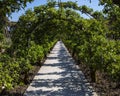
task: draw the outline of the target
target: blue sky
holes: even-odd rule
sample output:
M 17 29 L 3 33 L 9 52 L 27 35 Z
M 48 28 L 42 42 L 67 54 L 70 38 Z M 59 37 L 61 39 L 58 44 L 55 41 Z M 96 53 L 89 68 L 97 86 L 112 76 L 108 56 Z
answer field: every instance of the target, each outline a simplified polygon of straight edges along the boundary
M 31 3 L 27 3 L 27 7 L 24 9 L 22 9 L 18 12 L 12 13 L 10 20 L 12 21 L 16 21 L 20 18 L 18 17 L 25 13 L 26 10 L 28 9 L 32 9 L 36 6 L 37 6 L 41 5 L 46 4 L 47 0 L 33 0 L 35 1 Z M 87 5 L 89 7 L 94 9 L 95 10 L 101 11 L 103 7 L 102 6 L 98 6 L 98 2 L 99 4 L 98 0 L 92 0 L 91 4 L 89 1 L 89 0 L 60 0 L 63 2 L 69 1 L 73 1 L 73 2 L 77 1 L 77 2 L 79 6 L 82 5 Z M 86 18 L 87 18 L 86 15 L 82 14 L 81 15 Z M 59 0 L 55 0 L 57 1 Z

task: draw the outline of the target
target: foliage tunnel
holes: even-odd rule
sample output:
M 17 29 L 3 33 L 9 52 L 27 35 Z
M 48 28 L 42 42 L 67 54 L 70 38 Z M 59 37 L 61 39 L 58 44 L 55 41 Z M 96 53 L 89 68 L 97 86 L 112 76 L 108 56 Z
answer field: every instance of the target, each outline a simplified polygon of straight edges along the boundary
M 27 10 L 25 14 L 21 16 L 20 17 L 18 21 L 15 25 L 16 26 L 11 27 L 11 43 L 8 45 L 4 44 L 2 36 L 4 34 L 0 34 L 0 44 L 5 45 L 7 47 L 1 47 L 1 45 L 0 46 L 0 89 L 2 93 L 3 88 L 8 89 L 6 90 L 13 88 L 17 85 L 23 83 L 27 84 L 29 81 L 28 77 L 30 70 L 34 67 L 32 66 L 36 64 L 41 65 L 41 62 L 46 55 L 57 41 L 58 40 L 62 40 L 65 44 L 72 55 L 78 62 L 78 64 L 89 66 L 91 74 L 91 78 L 93 82 L 98 82 L 97 80 L 96 72 L 98 71 L 102 72 L 106 72 L 110 77 L 112 81 L 120 83 L 120 38 L 119 27 L 120 21 L 119 17 L 120 13 L 120 9 L 117 5 L 113 4 L 111 8 L 111 4 L 106 5 L 104 9 L 104 12 L 100 12 L 94 11 L 86 6 L 78 6 L 77 3 L 68 1 L 69 2 L 63 2 L 60 4 L 60 8 L 56 8 L 56 2 L 49 2 L 45 5 L 42 5 L 34 8 L 34 10 Z M 86 19 L 80 16 L 79 12 L 85 13 L 87 15 L 91 17 L 90 19 Z M 116 17 L 114 21 L 112 19 L 114 14 Z M 4 48 L 4 52 L 2 51 Z M 103 5 L 102 1 L 101 2 Z

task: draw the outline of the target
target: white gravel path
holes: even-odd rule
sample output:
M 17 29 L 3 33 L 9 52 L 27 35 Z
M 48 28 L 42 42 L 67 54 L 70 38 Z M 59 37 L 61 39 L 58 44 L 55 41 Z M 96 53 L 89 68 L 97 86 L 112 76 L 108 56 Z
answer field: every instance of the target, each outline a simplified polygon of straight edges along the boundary
M 24 94 L 24 96 L 97 96 L 96 92 L 94 92 L 92 88 L 85 78 L 83 74 L 79 69 L 77 65 L 75 65 L 75 63 L 72 57 L 71 57 L 63 43 L 60 41 L 58 41 L 44 63 L 44 64 L 40 69 L 39 71 L 34 78 L 34 79 Z

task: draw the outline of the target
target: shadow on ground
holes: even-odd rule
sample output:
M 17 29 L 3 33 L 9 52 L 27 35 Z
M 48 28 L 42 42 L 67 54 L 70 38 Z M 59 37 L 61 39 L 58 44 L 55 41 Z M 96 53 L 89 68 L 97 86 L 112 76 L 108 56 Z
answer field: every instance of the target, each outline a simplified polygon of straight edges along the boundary
M 65 47 L 61 41 L 59 41 L 55 46 L 51 52 L 47 59 L 49 61 L 45 63 L 41 69 L 46 69 L 46 70 L 47 71 L 38 72 L 38 74 L 36 74 L 36 76 L 24 95 L 25 96 L 93 96 L 93 90 L 88 87 L 90 86 L 89 84 L 86 80 L 82 72 L 77 69 L 73 59 L 72 58 L 67 51 Z M 47 68 L 49 68 L 49 70 L 48 72 Z

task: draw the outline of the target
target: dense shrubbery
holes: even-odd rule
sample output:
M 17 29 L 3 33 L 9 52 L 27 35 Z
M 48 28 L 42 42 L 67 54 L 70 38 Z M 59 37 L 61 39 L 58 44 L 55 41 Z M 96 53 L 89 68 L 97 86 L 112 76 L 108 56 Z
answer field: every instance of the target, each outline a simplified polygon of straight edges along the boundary
M 117 41 L 113 40 L 109 40 L 106 36 L 106 32 L 104 27 L 103 27 L 101 23 L 97 22 L 96 20 L 91 23 L 90 22 L 92 21 L 86 20 L 86 23 L 89 24 L 88 29 L 86 25 L 86 30 L 81 31 L 79 32 L 79 36 L 76 35 L 76 38 L 74 35 L 74 38 L 72 37 L 64 41 L 68 47 L 71 51 L 74 57 L 76 55 L 78 56 L 76 57 L 82 64 L 86 64 L 90 68 L 91 72 L 91 75 L 92 81 L 96 81 L 97 77 L 95 77 L 95 72 L 99 70 L 99 71 L 103 71 L 108 72 L 108 74 L 112 75 L 113 78 L 110 80 L 115 80 L 119 81 L 119 79 L 118 78 L 114 78 L 116 77 L 114 76 L 119 77 L 118 72 L 120 71 L 119 68 L 120 60 L 118 52 L 118 48 L 120 45 L 115 42 L 119 42 Z M 75 34 L 75 32 L 72 33 Z M 87 23 L 88 22 L 90 23 Z
M 44 22 L 44 24 L 39 21 L 41 14 L 39 15 L 35 14 L 35 12 L 28 10 L 25 14 L 21 16 L 15 27 L 13 27 L 12 32 L 12 41 L 11 45 L 10 45 L 4 49 L 5 51 L 0 53 L 0 92 L 3 90 L 7 90 L 13 88 L 17 85 L 22 84 L 27 84 L 30 82 L 28 76 L 29 78 L 29 73 L 30 71 L 36 63 L 39 66 L 41 66 L 41 62 L 54 45 L 56 41 L 55 37 L 52 36 L 55 35 L 49 32 L 53 31 L 49 29 L 45 30 L 46 29 L 42 27 L 43 25 L 48 23 L 49 22 Z M 44 18 L 42 19 L 44 20 L 48 18 L 48 17 Z M 1 35 L 0 41 L 1 40 L 3 39 Z M 0 47 L 1 50 L 0 51 L 4 48 L 2 47 Z M 38 8 L 39 10 L 39 7 Z M 37 8 L 36 9 L 37 11 Z
M 119 74 L 120 70 L 120 54 L 119 50 L 120 44 L 119 35 L 120 35 L 116 25 L 120 21 L 116 19 L 116 21 L 111 21 L 111 18 L 109 17 L 106 19 L 102 17 L 92 19 L 92 18 L 88 20 L 86 19 L 78 18 L 80 19 L 73 17 L 72 20 L 73 22 L 67 26 L 73 26 L 71 31 L 67 32 L 66 33 L 64 40 L 65 43 L 68 48 L 72 54 L 78 61 L 78 63 L 84 64 L 88 66 L 90 69 L 92 81 L 97 82 L 97 78 L 96 73 L 98 71 L 107 73 L 110 77 L 110 80 L 119 82 L 120 76 Z M 114 16 L 113 15 L 114 13 L 111 9 L 111 12 L 107 14 Z M 118 11 L 119 13 L 119 7 L 114 6 Z M 107 25 L 112 22 L 114 24 L 112 25 Z M 73 25 L 77 23 L 78 22 L 80 23 L 77 25 Z M 89 13 L 90 15 L 92 14 L 90 13 Z M 117 15 L 119 15 L 118 12 Z M 106 7 L 108 7 L 107 5 Z M 84 12 L 86 12 L 85 10 Z M 113 14 L 111 14 L 112 12 Z
M 38 45 L 33 42 L 31 42 L 30 47 L 28 50 L 27 58 L 29 59 L 31 63 L 41 62 L 40 59 L 41 61 L 44 57 L 44 50 L 42 46 Z
M 26 83 L 26 85 L 29 81 L 28 76 L 29 72 L 32 68 L 32 65 L 37 64 L 35 63 L 39 64 L 39 66 L 41 65 L 41 61 L 47 53 L 46 51 L 50 50 L 50 49 L 53 45 L 56 42 L 52 42 L 52 44 L 47 45 L 50 46 L 45 49 L 47 50 L 43 49 L 44 48 L 40 45 L 38 45 L 33 42 L 30 45 L 32 46 L 30 47 L 26 50 L 27 52 L 24 51 L 19 49 L 18 56 L 14 56 L 10 57 L 10 56 L 5 54 L 1 54 L 0 59 L 1 57 L 0 62 L 0 87 L 1 87 L 0 89 L 4 88 L 6 89 L 10 89 L 17 85 L 21 83 Z M 44 52 L 44 50 L 45 51 L 45 55 Z

